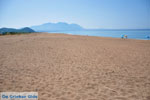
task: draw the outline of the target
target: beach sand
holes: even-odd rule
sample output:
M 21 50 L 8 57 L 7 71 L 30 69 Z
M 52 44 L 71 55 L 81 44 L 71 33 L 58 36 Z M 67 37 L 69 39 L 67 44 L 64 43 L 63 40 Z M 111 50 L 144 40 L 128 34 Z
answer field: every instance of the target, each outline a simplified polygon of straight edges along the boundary
M 150 100 L 150 41 L 146 40 L 140 40 L 108 38 L 101 37 L 83 36 L 60 34 L 36 34 L 32 34 L 24 35 L 12 35 L 0 36 L 0 92 L 35 92 L 37 91 L 39 95 L 39 100 Z

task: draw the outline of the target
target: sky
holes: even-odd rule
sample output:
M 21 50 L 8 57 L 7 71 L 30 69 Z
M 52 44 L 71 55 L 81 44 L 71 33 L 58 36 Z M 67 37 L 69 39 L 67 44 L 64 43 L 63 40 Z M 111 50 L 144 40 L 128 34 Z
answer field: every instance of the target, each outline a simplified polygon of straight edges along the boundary
M 0 27 L 19 28 L 25 27 L 29 27 L 34 25 L 38 25 L 50 22 L 55 23 L 60 22 L 75 23 L 80 25 L 85 28 L 94 29 L 92 28 L 113 29 L 150 29 L 150 0 L 0 0 Z

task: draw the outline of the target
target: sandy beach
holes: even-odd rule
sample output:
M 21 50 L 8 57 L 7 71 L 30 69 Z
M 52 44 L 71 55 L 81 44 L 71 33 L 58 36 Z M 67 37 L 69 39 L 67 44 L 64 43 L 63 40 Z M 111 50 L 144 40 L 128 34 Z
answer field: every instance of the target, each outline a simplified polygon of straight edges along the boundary
M 36 34 L 32 34 L 22 35 L 12 35 L 0 36 L 0 92 L 9 92 L 7 91 L 16 92 L 38 92 L 39 96 L 39 100 L 150 100 L 150 40 L 140 40 L 109 38 L 99 37 L 70 35 L 62 34 Z

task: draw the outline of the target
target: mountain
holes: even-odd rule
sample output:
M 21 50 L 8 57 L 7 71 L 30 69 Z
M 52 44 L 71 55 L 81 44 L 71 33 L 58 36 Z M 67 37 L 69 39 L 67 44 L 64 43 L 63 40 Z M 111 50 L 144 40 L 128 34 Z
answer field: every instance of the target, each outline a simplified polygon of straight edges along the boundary
M 9 28 L 0 28 L 0 33 L 11 32 L 24 32 L 29 33 L 27 32 L 31 33 L 29 32 L 36 32 L 32 29 L 27 27 L 19 29 Z
M 80 25 L 76 24 L 70 24 L 63 22 L 60 22 L 56 23 L 47 23 L 40 25 L 35 26 L 31 26 L 30 28 L 36 31 L 44 32 L 43 31 L 45 32 L 52 31 L 65 31 L 78 30 L 83 30 L 83 29 Z
M 28 33 L 32 32 L 36 32 L 34 30 L 28 27 L 24 27 L 26 28 L 19 29 L 18 31 L 23 32 L 30 32 Z

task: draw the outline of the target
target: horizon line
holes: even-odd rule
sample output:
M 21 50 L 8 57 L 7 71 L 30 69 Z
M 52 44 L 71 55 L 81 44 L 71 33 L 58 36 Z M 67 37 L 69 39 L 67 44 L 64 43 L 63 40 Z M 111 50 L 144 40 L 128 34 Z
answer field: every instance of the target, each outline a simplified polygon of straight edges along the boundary
M 150 28 L 117 28 L 119 29 L 115 28 L 83 28 L 83 30 L 150 30 Z M 26 27 L 17 28 L 11 27 L 0 27 L 0 29 L 5 28 L 19 29 L 26 28 L 31 28 L 32 29 L 30 25 L 30 27 L 26 26 Z

